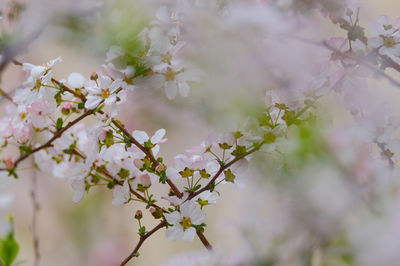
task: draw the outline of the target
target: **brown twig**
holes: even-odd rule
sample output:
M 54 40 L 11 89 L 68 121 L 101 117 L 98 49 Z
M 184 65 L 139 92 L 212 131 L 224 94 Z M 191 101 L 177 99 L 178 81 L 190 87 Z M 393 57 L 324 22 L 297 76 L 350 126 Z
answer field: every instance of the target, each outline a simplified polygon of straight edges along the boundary
M 37 172 L 35 169 L 33 172 L 31 194 L 30 192 L 32 203 L 32 217 L 31 228 L 33 240 L 34 258 L 34 266 L 39 266 L 40 260 L 39 237 L 37 231 L 37 218 L 40 207 L 37 196 Z
M 203 244 L 206 248 L 207 250 L 211 251 L 213 250 L 212 246 L 202 232 L 197 232 L 197 235 Z
M 9 101 L 15 105 L 17 104 L 13 101 L 13 100 L 11 96 L 2 89 L 0 87 L 0 96 L 3 96 L 4 97 Z
M 151 149 L 145 147 L 136 140 L 125 128 L 125 127 L 114 119 L 112 119 L 112 121 L 113 125 L 117 127 L 129 140 L 131 142 L 143 152 L 145 153 L 145 154 L 151 161 L 154 165 L 157 165 L 158 163 L 156 159 L 153 155 Z M 84 102 L 86 101 L 86 97 L 82 94 L 75 91 L 64 85 L 63 86 L 64 90 L 69 92 L 75 96 L 75 97 L 79 98 Z M 176 195 L 180 198 L 182 197 L 182 194 L 176 186 L 171 180 L 167 179 L 167 182 L 170 187 Z M 61 85 L 61 83 L 55 79 L 53 77 L 52 81 L 58 85 Z M 100 114 L 104 114 L 104 112 L 100 110 L 99 112 Z
M 76 124 L 85 118 L 93 113 L 93 110 L 89 110 L 74 120 L 70 122 L 64 127 L 55 133 L 52 138 L 42 145 L 32 150 L 32 151 L 21 156 L 14 162 L 14 167 L 17 167 L 19 163 L 23 161 L 29 157 L 31 155 L 43 149 L 51 147 L 53 142 L 57 139 L 61 137 L 63 133 Z M 4 171 L 9 170 L 11 169 L 5 168 L 0 168 L 0 172 L 2 170 Z
M 205 191 L 210 189 L 211 186 L 216 180 L 223 172 L 225 170 L 232 166 L 235 163 L 261 148 L 262 144 L 256 146 L 252 149 L 242 155 L 235 158 L 229 162 L 225 164 L 222 164 L 217 172 L 205 186 L 193 193 L 189 195 L 188 200 L 189 200 L 195 197 Z
M 156 232 L 160 229 L 166 226 L 166 221 L 164 220 L 160 223 L 150 231 L 140 237 L 139 241 L 136 246 L 127 258 L 126 257 L 120 265 L 121 266 L 123 266 L 127 264 L 133 257 L 138 256 L 138 252 L 140 248 L 146 239 Z

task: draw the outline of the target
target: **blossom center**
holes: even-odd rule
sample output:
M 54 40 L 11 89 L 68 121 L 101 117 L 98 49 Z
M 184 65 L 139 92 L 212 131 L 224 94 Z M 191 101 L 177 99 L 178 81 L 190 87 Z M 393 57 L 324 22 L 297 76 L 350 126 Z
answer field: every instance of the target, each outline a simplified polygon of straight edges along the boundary
M 175 72 L 170 68 L 168 68 L 165 74 L 165 77 L 166 81 L 173 81 L 175 78 Z
M 168 52 L 166 53 L 162 56 L 162 62 L 167 63 L 169 63 L 170 64 L 172 59 L 172 55 Z
M 106 89 L 102 91 L 101 96 L 103 99 L 107 99 L 110 95 L 111 94 L 109 90 L 110 89 Z
M 396 42 L 394 38 L 392 37 L 383 37 L 383 45 L 386 47 L 391 48 L 395 46 L 396 44 Z
M 27 117 L 27 113 L 23 112 L 21 114 L 20 112 L 20 116 L 19 114 L 21 120 L 23 120 Z
M 182 221 L 181 222 L 182 227 L 185 229 L 187 229 L 191 227 L 192 223 L 190 218 L 188 217 L 183 217 Z

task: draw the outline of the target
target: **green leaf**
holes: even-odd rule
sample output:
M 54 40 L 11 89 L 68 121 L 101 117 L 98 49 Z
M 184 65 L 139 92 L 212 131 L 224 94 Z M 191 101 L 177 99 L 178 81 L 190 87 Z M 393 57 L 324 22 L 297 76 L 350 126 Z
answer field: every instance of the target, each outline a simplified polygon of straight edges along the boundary
M 146 234 L 146 230 L 145 226 L 142 226 L 139 230 L 139 235 L 143 236 L 144 235 Z
M 225 179 L 227 182 L 231 182 L 234 183 L 235 176 L 232 172 L 231 169 L 227 169 L 229 170 L 224 171 Z
M 227 143 L 219 143 L 219 147 L 222 149 L 227 150 L 225 149 L 230 149 L 232 146 Z
M 29 154 L 32 152 L 32 147 L 30 146 L 21 145 L 20 147 L 19 145 L 19 149 L 22 157 L 23 156 Z
M 245 154 L 247 149 L 246 146 L 237 145 L 236 149 L 230 154 L 234 155 L 232 156 L 239 157 Z
M 58 118 L 56 124 L 56 128 L 57 130 L 61 130 L 63 126 L 63 119 L 62 118 Z

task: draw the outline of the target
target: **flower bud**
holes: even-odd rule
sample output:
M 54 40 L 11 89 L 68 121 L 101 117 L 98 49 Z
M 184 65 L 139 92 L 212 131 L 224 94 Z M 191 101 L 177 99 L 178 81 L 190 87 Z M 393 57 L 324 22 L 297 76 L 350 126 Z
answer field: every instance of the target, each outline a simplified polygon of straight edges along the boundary
M 151 184 L 151 179 L 149 174 L 143 174 L 139 177 L 140 179 L 140 184 L 141 184 L 145 187 L 150 187 L 152 183 Z
M 97 80 L 98 78 L 98 74 L 96 72 L 92 72 L 90 76 L 90 79 L 93 80 Z
M 142 211 L 141 210 L 137 210 L 135 214 L 135 219 L 139 220 L 142 219 L 143 215 L 142 216 Z
M 161 163 L 159 163 L 155 169 L 157 172 L 160 172 L 164 170 L 164 165 Z
M 70 112 L 72 108 L 72 104 L 69 102 L 67 102 L 63 107 L 61 111 L 63 115 L 68 115 Z
M 158 219 L 162 217 L 162 210 L 159 208 L 157 208 L 151 207 L 149 210 L 152 215 L 155 219 Z
M 139 169 L 141 169 L 143 167 L 144 163 L 141 159 L 135 159 L 134 161 L 134 165 Z
M 9 156 L 5 158 L 4 162 L 5 164 L 7 169 L 12 169 L 14 166 L 14 162 L 11 156 Z

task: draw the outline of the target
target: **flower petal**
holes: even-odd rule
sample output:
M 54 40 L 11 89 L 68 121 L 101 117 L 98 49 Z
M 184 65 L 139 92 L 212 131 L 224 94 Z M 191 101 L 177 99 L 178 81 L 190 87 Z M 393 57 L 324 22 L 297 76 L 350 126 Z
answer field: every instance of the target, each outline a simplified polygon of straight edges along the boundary
M 180 238 L 183 233 L 183 229 L 181 225 L 176 225 L 172 227 L 171 227 L 166 231 L 167 239 L 170 241 L 175 241 Z
M 196 229 L 192 227 L 190 228 L 185 230 L 185 231 L 183 235 L 182 240 L 184 240 L 186 242 L 192 242 L 196 234 Z
M 178 211 L 174 211 L 174 212 L 167 214 L 164 215 L 166 219 L 169 224 L 175 225 L 180 224 L 178 223 L 182 220 L 182 216 Z
M 165 135 L 166 133 L 165 129 L 160 129 L 158 130 L 157 130 L 155 134 L 152 136 L 151 141 L 154 144 L 156 144 L 160 142 Z

